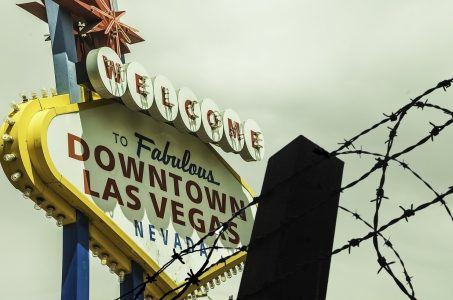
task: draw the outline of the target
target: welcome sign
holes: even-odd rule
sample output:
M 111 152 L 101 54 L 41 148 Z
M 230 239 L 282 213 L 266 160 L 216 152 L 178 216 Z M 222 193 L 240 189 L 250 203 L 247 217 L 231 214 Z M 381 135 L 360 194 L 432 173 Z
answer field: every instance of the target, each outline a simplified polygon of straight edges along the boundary
M 66 95 L 53 98 L 34 100 L 19 107 L 9 117 L 15 122 L 5 123 L 2 128 L 4 134 L 12 137 L 11 141 L 2 140 L 2 156 L 14 155 L 15 159 L 1 163 L 11 182 L 47 211 L 51 209 L 54 217 L 63 217 L 63 223 L 70 223 L 74 217 L 74 207 L 90 217 L 91 250 L 117 274 L 128 272 L 131 260 L 139 262 L 147 272 L 153 273 L 172 258 L 173 249 L 179 251 L 192 245 L 252 200 L 251 191 L 210 146 L 202 142 L 196 137 L 180 132 L 175 128 L 145 115 L 130 110 L 113 100 L 104 100 L 71 105 Z M 170 289 L 183 282 L 189 269 L 198 269 L 205 260 L 213 239 L 200 244 L 193 253 L 185 258 L 185 264 L 172 264 L 160 278 L 156 285 L 150 285 L 148 294 L 158 297 Z M 254 210 L 249 209 L 232 223 L 221 237 L 219 246 L 235 248 L 248 244 L 254 220 Z M 239 255 L 232 259 L 221 269 L 204 277 L 205 283 L 241 263 L 245 255 Z M 217 249 L 212 256 L 213 261 L 229 255 L 235 250 Z

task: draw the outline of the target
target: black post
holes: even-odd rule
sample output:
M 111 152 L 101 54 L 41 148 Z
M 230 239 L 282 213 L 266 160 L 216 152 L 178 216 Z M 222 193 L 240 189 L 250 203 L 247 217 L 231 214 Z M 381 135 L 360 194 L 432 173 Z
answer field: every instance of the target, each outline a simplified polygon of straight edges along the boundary
M 257 300 L 293 299 L 314 300 L 325 300 L 330 264 L 330 254 L 332 250 L 343 167 L 343 162 L 335 157 L 329 157 L 327 153 L 305 137 L 301 135 L 269 159 L 247 258 L 239 292 L 238 299 Z

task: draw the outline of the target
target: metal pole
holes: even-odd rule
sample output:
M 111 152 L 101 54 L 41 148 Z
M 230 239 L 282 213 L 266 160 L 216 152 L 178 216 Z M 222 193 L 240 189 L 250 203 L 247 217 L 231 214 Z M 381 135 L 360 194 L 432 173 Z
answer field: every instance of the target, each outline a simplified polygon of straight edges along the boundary
M 70 94 L 71 103 L 76 103 L 81 101 L 81 93 L 80 88 L 77 83 L 76 68 L 77 56 L 75 40 L 73 33 L 73 22 L 71 14 L 65 11 L 53 0 L 45 0 L 45 6 L 47 14 L 49 28 L 51 41 L 55 74 L 56 88 L 59 94 Z
M 89 300 L 89 219 L 77 210 L 76 217 L 76 223 L 65 225 L 63 229 L 63 260 L 62 277 L 61 300 Z
M 126 274 L 124 281 L 120 285 L 120 293 L 121 295 L 125 294 L 133 289 L 139 285 L 143 283 L 144 277 L 144 273 L 142 268 L 135 262 L 131 262 L 131 272 L 130 274 Z M 143 300 L 144 298 L 144 294 L 143 292 L 138 295 L 137 297 L 136 293 L 140 290 L 136 290 L 135 292 L 131 294 L 124 298 L 124 300 Z

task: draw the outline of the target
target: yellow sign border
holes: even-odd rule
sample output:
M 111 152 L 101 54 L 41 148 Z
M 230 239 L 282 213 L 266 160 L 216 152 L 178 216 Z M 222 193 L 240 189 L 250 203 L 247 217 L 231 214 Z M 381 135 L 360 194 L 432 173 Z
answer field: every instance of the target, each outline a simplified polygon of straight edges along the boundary
M 61 214 L 65 216 L 64 224 L 70 224 L 75 222 L 75 209 L 79 210 L 89 217 L 90 223 L 89 231 L 90 235 L 90 250 L 94 245 L 101 246 L 100 253 L 108 253 L 110 261 L 115 261 L 118 265 L 117 271 L 123 270 L 127 273 L 131 271 L 130 261 L 135 261 L 141 265 L 146 273 L 152 274 L 159 269 L 157 263 L 144 251 L 116 224 L 100 209 L 58 172 L 50 157 L 47 144 L 47 130 L 53 118 L 59 115 L 73 113 L 117 102 L 111 99 L 103 99 L 75 104 L 71 104 L 68 95 L 61 95 L 49 98 L 37 99 L 16 106 L 8 116 L 10 121 L 3 124 L 0 130 L 1 134 L 8 134 L 13 141 L 2 141 L 0 145 L 2 156 L 8 153 L 16 154 L 16 159 L 11 162 L 2 161 L 1 165 L 13 186 L 22 191 L 33 189 L 31 199 L 36 202 L 40 199 L 44 199 L 42 206 L 53 206 L 55 210 L 54 216 Z M 246 252 L 241 252 L 229 259 L 224 263 L 211 269 L 201 277 L 201 284 L 204 284 L 244 261 L 246 256 Z M 178 285 L 164 272 L 159 277 L 156 283 L 147 286 L 147 294 L 159 298 L 169 290 L 175 289 Z M 217 152 L 210 146 L 210 150 L 214 152 L 219 159 L 249 193 L 253 196 L 253 192 L 249 186 Z M 15 172 L 20 172 L 22 176 L 20 180 L 14 181 L 9 177 Z M 197 287 L 190 287 L 182 297 L 194 291 Z M 177 292 L 173 292 L 170 297 L 175 296 Z

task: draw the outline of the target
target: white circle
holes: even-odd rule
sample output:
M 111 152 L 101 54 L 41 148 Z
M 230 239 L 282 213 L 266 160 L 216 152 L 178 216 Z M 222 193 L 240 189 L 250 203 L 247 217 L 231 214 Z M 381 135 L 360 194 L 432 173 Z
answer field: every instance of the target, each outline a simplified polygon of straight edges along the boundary
M 201 140 L 207 143 L 218 143 L 221 139 L 223 135 L 223 129 L 220 111 L 218 105 L 212 100 L 206 97 L 201 103 L 201 113 L 202 125 L 196 133 Z
M 149 75 L 144 67 L 140 64 L 136 62 L 132 62 L 125 65 L 126 70 L 127 88 L 125 94 L 121 98 L 124 104 L 130 109 L 134 111 L 148 110 L 151 106 L 154 98 L 152 81 Z
M 108 47 L 103 47 L 101 48 L 95 49 L 89 52 L 86 61 L 86 66 L 89 79 L 91 84 L 96 92 L 103 98 L 111 98 L 120 97 L 125 93 L 127 85 L 125 70 L 120 58 L 114 50 Z
M 184 132 L 189 132 L 193 133 L 198 131 L 200 127 L 202 122 L 201 117 L 201 104 L 192 90 L 186 87 L 182 87 L 178 92 L 178 99 L 179 113 L 174 123 L 176 127 L 180 130 Z
M 154 103 L 149 110 L 151 116 L 158 120 L 166 122 L 170 122 L 174 121 L 177 116 L 178 112 L 178 102 L 175 90 L 172 84 L 169 79 L 162 75 L 159 75 L 154 78 L 153 86 L 154 88 Z
M 244 145 L 244 137 L 242 125 L 243 125 L 238 114 L 234 110 L 230 109 L 226 109 L 222 114 L 223 129 L 224 133 L 219 145 L 224 151 L 229 152 L 239 153 L 243 149 Z
M 252 119 L 247 119 L 243 124 L 243 128 L 245 145 L 240 153 L 241 157 L 246 161 L 259 161 L 263 159 L 265 150 L 264 137 L 261 130 L 260 126 Z

